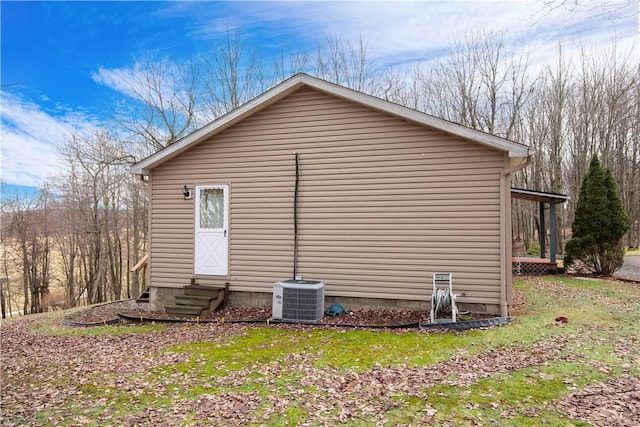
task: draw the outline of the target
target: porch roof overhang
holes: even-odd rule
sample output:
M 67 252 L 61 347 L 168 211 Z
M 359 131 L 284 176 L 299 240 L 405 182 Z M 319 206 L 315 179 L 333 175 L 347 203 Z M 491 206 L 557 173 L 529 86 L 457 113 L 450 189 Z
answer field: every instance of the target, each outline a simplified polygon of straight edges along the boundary
M 563 203 L 569 200 L 569 196 L 561 194 L 555 193 L 537 191 L 525 189 L 511 188 L 511 194 L 513 198 L 536 202 L 539 204 L 539 231 L 540 257 L 546 259 L 546 243 L 545 204 L 549 204 L 550 254 L 550 263 L 556 263 L 556 249 L 557 243 L 556 234 L 557 230 L 555 208 L 555 204 Z
M 557 193 L 544 192 L 525 189 L 515 188 L 511 188 L 511 193 L 513 198 L 522 199 L 531 201 L 549 203 L 553 201 L 555 203 L 561 203 L 565 202 L 569 200 L 569 196 Z

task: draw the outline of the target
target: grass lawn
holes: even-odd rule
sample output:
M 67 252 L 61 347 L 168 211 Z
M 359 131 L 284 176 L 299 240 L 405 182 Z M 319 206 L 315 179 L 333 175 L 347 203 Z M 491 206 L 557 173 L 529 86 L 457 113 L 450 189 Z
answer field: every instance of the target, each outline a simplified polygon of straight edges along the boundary
M 2 323 L 0 425 L 177 425 L 246 425 L 250 426 L 319 425 L 389 426 L 406 425 L 498 425 L 535 426 L 640 425 L 640 286 L 623 282 L 550 277 L 517 279 L 515 285 L 529 303 L 517 310 L 510 325 L 493 329 L 462 332 L 378 331 L 247 325 L 177 325 L 109 326 L 81 329 L 59 326 L 60 315 L 43 315 Z M 555 322 L 557 316 L 567 316 L 569 323 Z

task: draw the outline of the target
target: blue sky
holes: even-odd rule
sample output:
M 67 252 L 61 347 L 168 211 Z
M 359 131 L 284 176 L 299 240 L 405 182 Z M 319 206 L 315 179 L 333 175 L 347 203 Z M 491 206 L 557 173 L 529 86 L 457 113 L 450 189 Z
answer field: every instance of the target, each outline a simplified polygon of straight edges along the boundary
M 601 49 L 615 42 L 624 53 L 638 59 L 640 1 L 567 1 L 571 7 L 544 8 L 543 1 L 520 1 L 324 2 L 58 2 L 1 2 L 1 133 L 0 164 L 4 198 L 18 190 L 40 186 L 50 176 L 61 171 L 57 146 L 72 133 L 84 134 L 108 121 L 114 105 L 128 98 L 117 78 L 132 74 L 142 59 L 152 56 L 166 58 L 177 63 L 205 56 L 229 29 L 238 29 L 247 46 L 258 49 L 267 63 L 273 54 L 311 50 L 328 34 L 345 40 L 356 41 L 361 38 L 366 42 L 369 56 L 380 71 L 389 66 L 430 60 L 443 54 L 454 40 L 473 30 L 492 31 L 502 34 L 509 47 L 524 49 L 529 52 L 532 69 L 553 61 L 560 42 L 565 51 L 577 50 L 580 45 Z

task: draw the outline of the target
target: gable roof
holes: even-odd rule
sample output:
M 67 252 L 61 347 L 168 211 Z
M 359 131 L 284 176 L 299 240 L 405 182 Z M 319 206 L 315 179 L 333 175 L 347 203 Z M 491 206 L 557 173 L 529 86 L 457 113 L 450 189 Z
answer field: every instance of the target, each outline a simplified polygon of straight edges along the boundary
M 337 97 L 342 98 L 393 115 L 405 120 L 431 127 L 508 153 L 511 158 L 527 158 L 532 152 L 528 146 L 473 129 L 451 122 L 360 92 L 301 73 L 286 80 L 232 111 L 184 137 L 165 148 L 133 165 L 130 170 L 135 174 L 147 175 L 151 170 L 195 145 L 206 138 L 210 137 L 254 114 L 283 98 L 302 87 L 306 86 Z

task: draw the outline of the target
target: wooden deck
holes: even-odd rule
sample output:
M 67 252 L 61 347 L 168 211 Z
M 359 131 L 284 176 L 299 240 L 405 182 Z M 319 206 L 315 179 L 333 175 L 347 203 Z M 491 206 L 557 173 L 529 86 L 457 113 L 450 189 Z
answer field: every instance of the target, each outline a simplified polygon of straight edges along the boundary
M 514 275 L 541 275 L 554 274 L 558 273 L 558 267 L 557 262 L 552 262 L 547 258 L 517 257 L 512 257 L 512 270 Z

